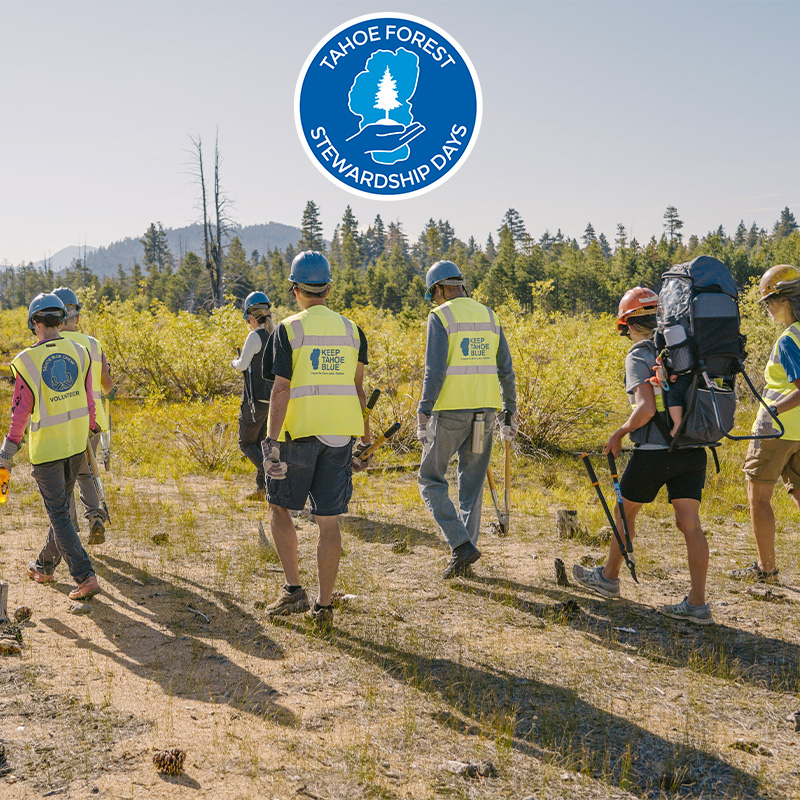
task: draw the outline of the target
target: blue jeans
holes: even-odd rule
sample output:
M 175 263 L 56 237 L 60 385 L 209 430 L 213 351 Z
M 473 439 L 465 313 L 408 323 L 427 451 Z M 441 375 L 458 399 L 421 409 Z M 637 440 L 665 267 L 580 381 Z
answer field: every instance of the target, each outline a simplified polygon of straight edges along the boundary
M 80 583 L 95 574 L 90 560 L 82 545 L 70 514 L 70 498 L 73 494 L 75 484 L 85 453 L 80 453 L 66 459 L 33 465 L 31 471 L 40 491 L 51 524 L 46 542 L 37 559 L 37 565 L 45 573 L 52 574 L 62 559 L 66 561 L 70 574 L 76 582 Z
M 492 431 L 496 414 L 494 410 L 486 410 L 483 453 L 478 454 L 471 452 L 474 410 L 440 411 L 433 413 L 434 440 L 430 450 L 422 457 L 418 479 L 421 495 L 426 506 L 441 529 L 451 549 L 470 541 L 476 545 L 479 534 L 484 482 L 491 457 Z M 457 478 L 459 507 L 457 511 L 448 494 L 448 485 L 445 475 L 449 461 L 456 452 L 458 456 Z

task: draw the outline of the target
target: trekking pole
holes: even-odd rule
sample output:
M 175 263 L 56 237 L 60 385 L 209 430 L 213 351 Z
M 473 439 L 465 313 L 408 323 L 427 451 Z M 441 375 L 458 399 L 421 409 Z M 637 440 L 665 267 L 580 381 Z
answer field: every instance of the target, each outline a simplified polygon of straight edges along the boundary
M 366 461 L 378 448 L 388 440 L 400 429 L 401 425 L 399 422 L 395 422 L 382 434 L 377 438 L 375 442 L 368 447 L 359 457 L 362 461 Z
M 107 520 L 110 521 L 110 516 L 106 502 L 104 491 L 94 451 L 90 440 L 87 444 L 86 453 L 87 462 L 96 490 L 101 502 L 106 515 Z
M 375 389 L 368 400 L 365 407 L 363 411 L 363 416 L 364 422 L 369 417 L 381 393 L 381 389 Z
M 635 582 L 639 583 L 635 573 L 635 566 L 629 557 L 628 553 L 617 528 L 614 518 L 609 509 L 588 455 L 584 452 L 582 459 L 592 484 L 595 488 L 602 507 L 604 511 L 618 545 L 621 554 Z
M 619 482 L 615 458 L 612 452 L 609 451 L 607 455 L 609 467 L 611 472 L 613 484 L 626 542 L 627 561 L 634 581 L 638 583 L 635 571 L 635 563 L 631 538 L 624 508 L 624 503 Z
M 487 469 L 487 479 L 489 484 L 490 492 L 494 506 L 498 519 L 498 523 L 501 535 L 506 535 L 508 532 L 508 520 L 506 515 L 500 509 L 496 485 L 495 483 L 493 475 L 490 464 Z
M 510 529 L 510 499 L 509 492 L 511 473 L 511 441 L 504 442 L 505 448 L 504 481 L 504 500 L 506 528 L 506 534 Z M 505 425 L 510 427 L 512 420 L 512 413 L 509 411 L 505 411 Z

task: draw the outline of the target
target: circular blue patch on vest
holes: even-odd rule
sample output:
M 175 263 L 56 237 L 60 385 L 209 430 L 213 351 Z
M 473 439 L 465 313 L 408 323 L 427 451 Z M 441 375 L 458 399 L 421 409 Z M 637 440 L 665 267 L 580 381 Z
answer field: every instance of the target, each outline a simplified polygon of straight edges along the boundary
M 45 358 L 41 371 L 43 380 L 46 386 L 55 392 L 62 393 L 72 388 L 78 378 L 79 368 L 75 360 L 68 355 L 61 353 L 55 353 Z
M 324 37 L 308 58 L 298 80 L 295 98 L 295 119 L 301 142 L 314 164 L 329 180 L 355 194 L 373 199 L 407 198 L 428 191 L 454 174 L 472 150 L 480 125 L 483 105 L 476 72 L 465 52 L 451 36 L 428 21 L 407 14 L 372 14 L 351 20 Z

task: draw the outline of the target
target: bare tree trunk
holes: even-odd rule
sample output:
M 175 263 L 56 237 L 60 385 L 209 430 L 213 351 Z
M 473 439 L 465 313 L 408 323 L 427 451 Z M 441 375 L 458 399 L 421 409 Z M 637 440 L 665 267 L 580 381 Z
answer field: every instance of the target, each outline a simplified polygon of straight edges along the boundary
M 202 153 L 202 143 L 201 138 L 198 134 L 197 138 L 190 137 L 196 153 L 197 167 L 196 177 L 200 185 L 203 220 L 204 264 L 209 276 L 214 307 L 220 306 L 215 278 L 215 264 L 211 257 L 212 253 L 213 241 L 210 224 L 208 217 L 207 195 L 204 177 L 204 169 Z
M 217 305 L 222 306 L 224 296 L 222 237 L 225 229 L 223 213 L 224 199 L 221 198 L 219 175 L 219 163 L 218 132 L 215 142 L 215 165 L 214 188 L 214 197 L 216 217 L 216 234 L 214 258 L 215 262 L 217 283 L 216 290 L 218 301 Z

